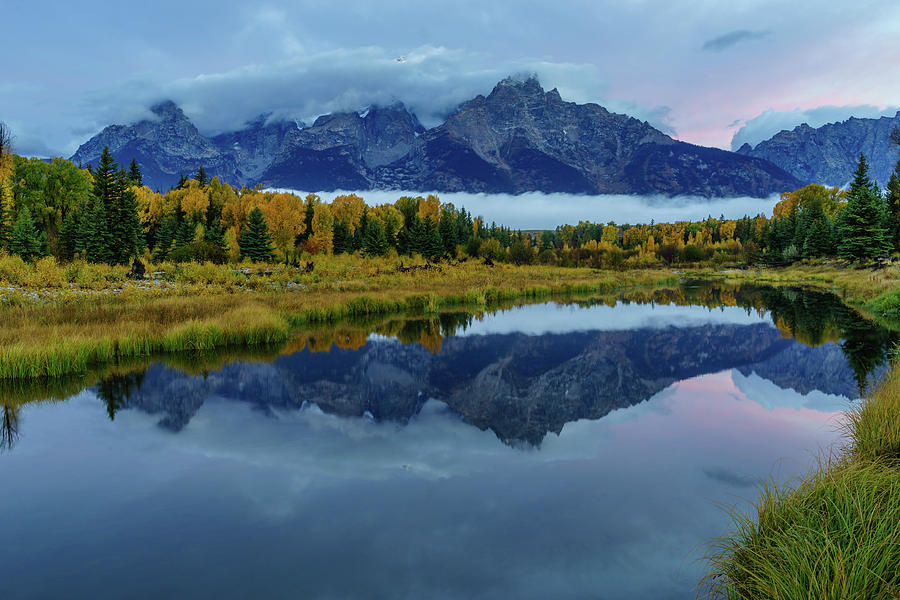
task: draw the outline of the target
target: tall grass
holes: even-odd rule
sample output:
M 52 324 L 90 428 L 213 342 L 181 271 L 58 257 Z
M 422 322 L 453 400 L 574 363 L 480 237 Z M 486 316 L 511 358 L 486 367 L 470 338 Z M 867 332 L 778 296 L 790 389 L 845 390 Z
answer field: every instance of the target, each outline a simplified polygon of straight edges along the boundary
M 824 465 L 794 486 L 780 486 L 768 481 L 762 488 L 759 500 L 750 514 L 736 513 L 732 514 L 735 533 L 717 544 L 711 570 L 702 584 L 709 597 L 742 600 L 792 600 L 805 599 L 830 600 L 895 600 L 900 597 L 900 477 L 895 469 L 878 461 L 848 461 L 838 465 Z
M 92 294 L 80 289 L 38 299 L 0 302 L 0 379 L 55 377 L 85 373 L 91 368 L 157 353 L 187 352 L 200 353 L 223 347 L 264 345 L 286 341 L 295 329 L 319 323 L 334 323 L 343 319 L 402 313 L 429 315 L 453 307 L 483 308 L 516 301 L 528 301 L 575 294 L 599 294 L 631 287 L 669 285 L 677 282 L 677 277 L 666 271 L 611 273 L 579 269 L 501 266 L 490 268 L 475 264 L 418 272 L 414 275 L 399 272 L 386 260 L 331 257 L 317 262 L 316 273 L 310 274 L 282 267 L 265 267 L 273 273 L 267 276 L 249 275 L 218 266 L 200 265 L 165 273 L 177 284 L 171 288 L 120 287 L 117 268 L 101 267 L 109 270 L 103 278 L 112 286 Z M 6 257 L 6 269 L 25 278 L 29 267 Z M 95 265 L 71 264 L 77 273 L 66 275 L 68 281 Z M 282 284 L 297 279 L 307 282 L 292 288 Z M 227 272 L 224 283 L 215 279 Z M 4 294 L 0 300 L 20 297 Z
M 823 463 L 796 484 L 780 486 L 771 481 L 765 482 L 750 513 L 731 512 L 734 533 L 716 542 L 709 557 L 710 568 L 700 587 L 707 597 L 748 600 L 792 600 L 802 598 L 833 600 L 855 599 L 900 600 L 900 365 L 895 364 L 881 385 L 858 407 L 849 411 L 847 429 L 850 442 L 843 456 Z

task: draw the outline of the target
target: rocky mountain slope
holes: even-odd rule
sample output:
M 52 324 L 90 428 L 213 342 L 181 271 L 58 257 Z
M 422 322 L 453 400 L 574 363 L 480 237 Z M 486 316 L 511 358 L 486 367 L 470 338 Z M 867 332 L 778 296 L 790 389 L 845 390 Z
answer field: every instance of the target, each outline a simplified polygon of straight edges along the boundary
M 764 196 L 797 188 L 800 182 L 784 170 L 759 158 L 678 142 L 644 122 L 624 115 L 611 113 L 599 105 L 564 102 L 556 90 L 545 92 L 535 78 L 522 81 L 503 79 L 488 96 L 479 96 L 462 104 L 444 123 L 427 131 L 402 104 L 319 117 L 310 127 L 301 123 L 269 122 L 261 116 L 242 130 L 205 138 L 174 103 L 166 102 L 152 108 L 157 118 L 128 126 L 112 125 L 80 147 L 71 160 L 81 164 L 95 163 L 105 145 L 122 164 L 137 158 L 149 186 L 166 190 L 182 175 L 194 174 L 198 167 L 235 185 L 262 185 L 313 191 L 382 189 L 510 193 L 531 191 L 584 193 L 691 194 L 710 197 L 739 195 Z
M 900 155 L 897 146 L 890 141 L 891 132 L 900 126 L 900 111 L 893 117 L 882 117 L 878 119 L 851 118 L 842 122 L 828 124 L 815 129 L 804 123 L 789 131 L 785 130 L 753 147 L 745 143 L 737 152 L 743 155 L 765 159 L 779 166 L 805 183 L 817 183 L 830 186 L 843 186 L 848 184 L 856 167 L 860 153 L 865 154 L 869 162 L 872 175 L 882 187 L 886 185 Z

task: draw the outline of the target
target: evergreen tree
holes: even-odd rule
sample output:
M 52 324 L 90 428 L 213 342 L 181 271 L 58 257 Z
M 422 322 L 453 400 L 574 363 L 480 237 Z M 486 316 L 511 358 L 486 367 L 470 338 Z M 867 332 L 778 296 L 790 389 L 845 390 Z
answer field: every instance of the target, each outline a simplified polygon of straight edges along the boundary
M 458 243 L 458 232 L 456 216 L 449 208 L 445 208 L 442 212 L 438 229 L 443 245 L 443 254 L 450 256 L 455 256 L 456 252 L 456 247 Z
M 205 187 L 208 183 L 208 179 L 203 166 L 201 164 L 195 177 L 201 187 Z
M 80 227 L 78 221 L 78 211 L 74 209 L 69 211 L 63 221 L 59 235 L 59 249 L 60 257 L 64 260 L 71 260 L 77 251 L 78 245 L 78 236 Z
M 180 173 L 178 182 L 176 186 L 176 189 L 182 189 L 185 187 L 187 180 L 184 175 L 185 174 L 181 174 Z
M 840 236 L 838 247 L 839 256 L 846 260 L 859 260 L 877 257 L 890 252 L 891 246 L 889 238 L 887 206 L 880 192 L 876 190 L 868 176 L 868 164 L 862 153 L 847 198 L 847 204 L 841 213 Z
M 353 251 L 353 239 L 346 224 L 342 222 L 336 222 L 333 227 L 333 250 L 334 254 L 348 253 Z
M 106 262 L 110 261 L 109 250 L 111 237 L 108 228 L 105 208 L 101 199 L 94 196 L 86 206 L 79 219 L 79 232 L 77 237 L 76 252 L 84 252 L 85 258 L 90 262 Z
M 204 241 L 218 248 L 220 248 L 224 251 L 227 251 L 227 243 L 225 239 L 224 230 L 218 221 L 204 227 Z
M 178 227 L 178 223 L 174 217 L 169 217 L 163 221 L 157 233 L 155 246 L 153 256 L 154 261 L 159 262 L 165 260 L 173 247 L 174 241 Z
M 444 255 L 444 244 L 437 226 L 432 219 L 430 215 L 425 217 L 424 225 L 425 233 L 423 251 L 422 253 L 428 258 L 433 260 L 439 258 Z
M 416 253 L 425 255 L 426 237 L 426 230 L 422 221 L 418 215 L 412 215 L 409 226 L 402 231 L 399 240 L 399 253 L 411 255 Z
M 272 237 L 268 230 L 261 208 L 256 207 L 250 213 L 246 224 L 242 231 L 238 242 L 242 258 L 249 258 L 255 262 L 262 261 L 267 262 L 272 260 L 274 255 L 272 243 Z
M 191 244 L 194 240 L 196 233 L 196 224 L 192 219 L 186 218 L 177 227 L 174 240 L 175 248 L 181 248 Z
M 142 178 L 142 173 L 140 168 L 135 158 L 132 158 L 129 168 L 128 178 L 131 185 L 139 187 L 143 185 Z
M 804 258 L 814 258 L 833 254 L 834 244 L 832 227 L 822 207 L 821 202 L 818 198 L 813 198 L 804 211 L 800 220 L 798 242 L 797 247 L 801 249 Z
M 389 246 L 386 234 L 378 221 L 372 221 L 368 223 L 366 230 L 364 248 L 365 254 L 371 256 L 383 256 L 387 251 Z
M 890 215 L 891 240 L 895 251 L 900 245 L 900 161 L 898 161 L 888 183 L 887 189 L 886 200 Z
M 42 233 L 38 232 L 30 213 L 29 209 L 23 207 L 20 211 L 13 227 L 10 233 L 9 249 L 11 253 L 18 255 L 25 261 L 30 261 L 44 254 L 46 245 L 46 240 Z
M 142 227 L 138 213 L 136 193 L 131 189 L 131 181 L 124 169 L 120 169 L 116 178 L 115 194 L 111 200 L 111 205 L 107 211 L 108 216 L 113 217 L 114 223 L 110 222 L 110 230 L 113 236 L 109 250 L 112 262 L 119 264 L 125 264 L 140 253 L 143 246 Z

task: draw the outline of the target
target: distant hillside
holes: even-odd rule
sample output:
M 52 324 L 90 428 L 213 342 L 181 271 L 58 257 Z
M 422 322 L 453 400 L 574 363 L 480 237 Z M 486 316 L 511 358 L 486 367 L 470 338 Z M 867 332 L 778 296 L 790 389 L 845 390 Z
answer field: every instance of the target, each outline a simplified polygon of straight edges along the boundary
M 843 122 L 828 124 L 815 129 L 804 123 L 789 131 L 785 130 L 753 147 L 745 143 L 737 152 L 744 155 L 765 159 L 777 165 L 806 183 L 817 183 L 832 186 L 844 186 L 849 182 L 856 167 L 860 153 L 866 154 L 872 174 L 882 188 L 886 185 L 900 155 L 897 146 L 890 141 L 890 135 L 894 128 L 900 127 L 900 111 L 893 117 L 883 117 L 876 119 L 851 118 Z
M 95 162 L 106 145 L 120 163 L 138 159 L 150 187 L 169 188 L 182 174 L 190 175 L 203 165 L 207 172 L 236 185 L 262 185 L 316 191 L 382 189 L 425 191 L 516 193 L 532 191 L 594 194 L 613 193 L 761 197 L 798 188 L 801 182 L 782 168 L 760 158 L 678 142 L 646 123 L 595 105 L 564 102 L 556 90 L 545 92 L 535 78 L 521 81 L 506 78 L 490 94 L 464 102 L 444 123 L 427 131 L 402 104 L 321 116 L 310 126 L 301 123 L 269 122 L 264 115 L 248 124 L 246 129 L 206 139 L 175 104 L 168 101 L 152 108 L 158 119 L 108 127 L 79 148 L 71 160 L 83 164 Z

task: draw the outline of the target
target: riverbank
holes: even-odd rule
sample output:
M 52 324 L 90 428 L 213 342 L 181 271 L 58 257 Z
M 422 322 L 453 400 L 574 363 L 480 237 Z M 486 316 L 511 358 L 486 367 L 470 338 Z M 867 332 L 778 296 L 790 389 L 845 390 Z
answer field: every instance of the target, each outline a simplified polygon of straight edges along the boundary
M 283 265 L 230 267 L 209 265 L 163 265 L 158 278 L 131 281 L 125 276 L 126 268 L 76 264 L 65 266 L 51 264 L 25 265 L 0 293 L 0 379 L 56 377 L 86 373 L 89 369 L 159 353 L 202 352 L 231 347 L 267 345 L 286 342 L 294 330 L 312 324 L 370 315 L 433 313 L 448 308 L 482 309 L 513 301 L 536 301 L 558 297 L 587 296 L 644 287 L 651 288 L 677 284 L 678 276 L 667 270 L 646 270 L 622 272 L 530 266 L 486 265 L 473 261 L 436 266 L 342 256 L 317 259 L 312 271 Z M 89 286 L 84 273 L 92 273 Z
M 849 413 L 846 425 L 848 444 L 843 453 L 825 460 L 810 474 L 794 484 L 784 485 L 766 481 L 750 514 L 732 513 L 734 534 L 717 542 L 710 558 L 711 568 L 702 586 L 708 597 L 744 600 L 814 598 L 824 600 L 856 598 L 892 600 L 900 597 L 900 496 L 900 369 L 895 365 L 880 386 L 860 406 Z
M 799 264 L 788 267 L 710 270 L 706 269 L 689 269 L 686 273 L 697 278 L 728 283 L 755 283 L 775 286 L 794 286 L 833 292 L 846 304 L 853 307 L 869 318 L 876 320 L 895 329 L 900 319 L 900 267 L 894 264 L 879 268 L 854 267 L 846 264 L 826 263 Z

